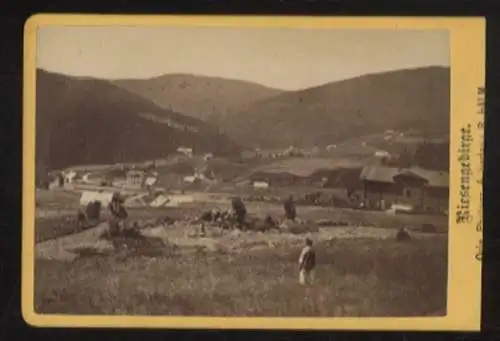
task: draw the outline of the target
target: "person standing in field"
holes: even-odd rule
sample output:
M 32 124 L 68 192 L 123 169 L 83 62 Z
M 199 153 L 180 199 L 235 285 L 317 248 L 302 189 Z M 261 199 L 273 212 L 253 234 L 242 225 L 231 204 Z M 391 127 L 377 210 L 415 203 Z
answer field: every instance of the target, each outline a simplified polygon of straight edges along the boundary
M 128 216 L 127 212 L 123 204 L 123 199 L 119 193 L 114 193 L 111 201 L 109 207 L 111 213 L 110 228 L 109 233 L 112 235 L 116 235 L 123 231 L 123 225 L 125 220 Z
M 238 226 L 241 230 L 244 226 L 246 216 L 247 212 L 245 205 L 240 197 L 237 197 L 232 200 L 232 208 L 236 216 L 236 221 L 238 225 Z
M 302 285 L 309 285 L 313 283 L 314 277 L 314 271 L 316 263 L 316 254 L 313 248 L 313 243 L 310 238 L 306 238 L 306 245 L 303 249 L 301 253 L 298 261 L 299 265 L 299 283 Z
M 296 217 L 296 209 L 295 204 L 293 200 L 293 196 L 291 194 L 286 201 L 285 199 L 285 201 L 283 205 L 285 212 L 285 218 L 289 220 L 295 221 Z

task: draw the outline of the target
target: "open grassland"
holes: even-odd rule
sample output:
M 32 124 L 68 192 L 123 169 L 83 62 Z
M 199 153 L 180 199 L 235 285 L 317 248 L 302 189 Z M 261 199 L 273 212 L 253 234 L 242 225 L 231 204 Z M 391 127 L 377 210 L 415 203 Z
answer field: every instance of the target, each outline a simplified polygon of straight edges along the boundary
M 276 248 L 257 249 L 235 254 L 213 253 L 149 257 L 138 255 L 117 254 L 107 257 L 99 256 L 78 259 L 73 262 L 36 261 L 35 308 L 38 313 L 93 314 L 259 316 L 402 316 L 445 315 L 446 309 L 447 260 L 447 237 L 436 236 L 431 238 L 416 239 L 404 244 L 391 240 L 357 239 L 339 239 L 317 243 L 318 261 L 315 284 L 311 287 L 301 287 L 297 282 L 297 259 L 301 245 L 289 245 Z
M 389 215 L 385 213 L 321 207 L 299 206 L 299 218 L 309 220 L 328 219 L 347 222 L 346 233 L 340 233 L 340 228 L 325 229 L 315 237 L 318 254 L 318 263 L 315 286 L 307 289 L 298 285 L 296 261 L 302 245 L 302 239 L 288 237 L 284 234 L 250 234 L 214 239 L 213 243 L 221 246 L 237 245 L 236 249 L 218 247 L 200 252 L 156 253 L 152 250 L 143 250 L 145 254 L 118 251 L 106 256 L 96 256 L 80 258 L 70 262 L 35 260 L 35 297 L 36 311 L 41 313 L 101 314 L 205 315 L 238 316 L 398 316 L 443 315 L 446 311 L 447 253 L 447 234 L 431 234 L 424 238 L 415 238 L 407 243 L 397 243 L 393 237 L 377 239 L 375 229 L 348 237 L 342 236 L 357 226 L 375 226 L 386 230 L 396 228 L 403 224 L 412 229 L 427 223 L 434 224 L 440 232 L 447 232 L 447 217 L 411 215 Z M 79 195 L 62 192 L 39 192 L 35 235 L 38 242 L 74 233 L 74 221 Z M 215 200 L 176 208 L 128 208 L 130 220 L 154 219 L 165 215 L 179 220 L 194 217 L 207 208 L 226 205 Z M 283 207 L 275 203 L 247 202 L 249 215 L 263 217 L 269 215 L 282 219 Z M 167 237 L 182 246 L 178 240 L 185 238 L 183 224 L 175 227 L 166 227 Z M 109 214 L 104 208 L 101 219 L 105 221 Z M 253 243 L 260 247 L 249 247 Z

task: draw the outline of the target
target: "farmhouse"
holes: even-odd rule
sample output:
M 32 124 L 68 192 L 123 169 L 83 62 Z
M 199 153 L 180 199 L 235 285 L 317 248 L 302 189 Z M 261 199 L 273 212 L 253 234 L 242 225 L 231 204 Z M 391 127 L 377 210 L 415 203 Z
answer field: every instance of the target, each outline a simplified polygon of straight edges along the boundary
M 253 187 L 257 189 L 265 189 L 269 188 L 269 183 L 265 181 L 254 181 L 253 183 Z
M 360 178 L 363 187 L 362 192 L 363 203 L 366 208 L 380 209 L 384 210 L 388 209 L 394 204 L 410 205 L 414 211 L 427 212 L 443 212 L 448 209 L 449 193 L 449 177 L 448 173 L 428 170 L 420 167 L 399 168 L 395 167 L 377 166 L 367 166 L 361 171 Z
M 327 146 L 326 145 L 325 150 L 328 152 L 334 151 L 337 147 L 335 144 L 331 144 Z
M 130 185 L 142 185 L 145 178 L 146 174 L 144 171 L 136 170 L 131 170 L 126 173 L 126 182 Z
M 390 158 L 391 154 L 388 152 L 384 150 L 377 150 L 374 154 L 375 157 L 378 158 Z
M 70 184 L 74 182 L 75 178 L 77 177 L 77 173 L 75 171 L 71 170 L 70 170 L 64 173 L 64 183 Z
M 192 148 L 184 147 L 179 147 L 177 150 L 177 152 L 186 156 L 187 157 L 191 157 L 193 156 L 193 152 Z

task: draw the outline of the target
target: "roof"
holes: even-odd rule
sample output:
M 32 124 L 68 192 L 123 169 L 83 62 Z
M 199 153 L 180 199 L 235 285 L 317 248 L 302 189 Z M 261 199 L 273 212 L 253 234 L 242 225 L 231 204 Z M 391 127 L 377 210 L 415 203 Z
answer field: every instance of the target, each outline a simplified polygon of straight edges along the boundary
M 409 176 L 427 180 L 429 187 L 434 187 L 449 188 L 449 175 L 447 172 L 443 172 L 425 169 L 420 167 L 400 168 L 395 167 L 373 166 L 363 168 L 359 179 L 364 180 L 388 183 L 395 183 L 394 177 L 399 176 Z

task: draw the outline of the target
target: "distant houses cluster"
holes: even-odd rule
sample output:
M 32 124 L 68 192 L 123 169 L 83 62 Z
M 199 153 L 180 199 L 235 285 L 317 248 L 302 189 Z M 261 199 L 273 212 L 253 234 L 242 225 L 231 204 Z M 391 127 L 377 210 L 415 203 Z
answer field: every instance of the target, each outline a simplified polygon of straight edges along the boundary
M 331 154 L 339 149 L 336 144 L 330 144 L 323 148 L 316 146 L 308 149 L 291 146 L 282 150 L 276 150 L 270 149 L 266 150 L 262 150 L 258 148 L 251 150 L 245 150 L 241 152 L 240 157 L 242 160 L 263 159 L 275 159 L 291 157 L 314 157 L 323 154 Z M 398 155 L 382 149 L 374 151 L 373 156 L 380 159 L 384 158 L 389 159 Z M 360 147 L 367 147 L 366 142 L 362 142 Z
M 182 147 L 177 148 L 177 153 L 167 158 L 140 163 L 121 163 L 113 165 L 73 167 L 65 170 L 49 172 L 37 186 L 50 189 L 61 188 L 74 188 L 80 186 L 89 187 L 114 187 L 118 189 L 141 190 L 152 190 L 161 183 L 156 167 L 165 167 L 180 158 L 192 159 L 194 155 L 192 147 Z M 178 175 L 180 185 L 190 185 L 210 182 L 214 180 L 215 176 L 212 170 L 205 166 L 198 167 L 190 174 L 182 176 Z M 205 164 L 214 158 L 213 153 L 206 153 L 199 156 Z
M 293 147 L 295 146 L 290 146 L 285 149 L 272 149 L 262 150 L 258 148 L 251 150 L 245 150 L 241 152 L 240 156 L 243 160 L 256 159 L 275 159 L 287 157 L 309 157 L 317 155 L 322 152 L 321 148 L 317 146 L 308 149 Z

